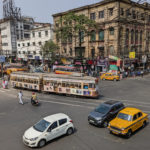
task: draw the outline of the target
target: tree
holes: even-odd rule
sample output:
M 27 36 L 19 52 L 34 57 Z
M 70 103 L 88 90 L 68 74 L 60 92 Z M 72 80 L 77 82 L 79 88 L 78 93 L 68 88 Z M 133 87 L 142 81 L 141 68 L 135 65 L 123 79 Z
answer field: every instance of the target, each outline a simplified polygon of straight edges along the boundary
M 43 60 L 44 62 L 45 58 L 46 58 L 52 62 L 50 63 L 54 63 L 56 56 L 56 54 L 59 48 L 57 44 L 56 44 L 51 40 L 50 40 L 43 45 L 41 47 Z
M 97 25 L 95 21 L 90 19 L 86 16 L 82 14 L 80 15 L 78 15 L 74 13 L 68 13 L 60 18 L 56 23 L 56 29 L 55 27 L 56 37 L 57 41 L 61 40 L 61 44 L 62 43 L 72 42 L 73 39 L 75 39 L 76 44 L 78 40 L 79 52 L 79 57 L 81 58 L 83 57 L 82 52 L 82 43 L 84 39 L 84 37 L 89 36 L 91 33 L 91 29 L 93 29 L 97 28 Z

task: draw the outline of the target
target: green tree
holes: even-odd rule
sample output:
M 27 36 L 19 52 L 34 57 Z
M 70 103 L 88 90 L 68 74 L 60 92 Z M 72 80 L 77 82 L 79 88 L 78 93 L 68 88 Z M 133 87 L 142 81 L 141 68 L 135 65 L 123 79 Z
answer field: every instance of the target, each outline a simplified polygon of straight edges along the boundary
M 51 40 L 47 41 L 44 45 L 41 46 L 41 51 L 42 49 L 41 54 L 42 52 L 43 62 L 45 59 L 46 58 L 52 62 L 50 63 L 54 63 L 54 60 L 55 62 L 57 51 L 58 53 L 59 46 L 56 44 Z
M 60 18 L 56 23 L 55 34 L 56 32 L 56 40 L 59 41 L 61 40 L 61 44 L 62 43 L 72 42 L 72 40 L 75 40 L 76 43 L 78 43 L 79 51 L 79 57 L 81 58 L 83 57 L 82 50 L 82 42 L 84 41 L 84 37 L 89 36 L 91 34 L 91 30 L 97 28 L 97 25 L 95 21 L 90 19 L 84 15 L 83 14 L 79 15 L 78 15 L 74 13 L 69 13 L 61 17 Z

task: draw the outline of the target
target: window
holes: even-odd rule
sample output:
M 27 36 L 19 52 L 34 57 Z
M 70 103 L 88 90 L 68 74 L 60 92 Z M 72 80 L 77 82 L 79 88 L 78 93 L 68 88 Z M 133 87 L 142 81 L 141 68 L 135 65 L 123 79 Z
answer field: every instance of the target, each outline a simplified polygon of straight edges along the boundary
M 32 32 L 32 37 L 35 37 L 35 32 Z
M 138 117 L 141 117 L 142 115 L 142 113 L 140 111 L 138 114 Z
M 99 18 L 104 18 L 104 9 L 103 11 L 99 11 Z
M 30 46 L 30 43 L 27 43 L 27 46 Z
M 91 13 L 90 15 L 90 19 L 93 20 L 97 19 L 96 18 L 96 14 L 95 13 Z
M 133 116 L 133 121 L 137 119 L 137 114 Z
M 104 30 L 100 30 L 99 33 L 99 39 L 100 41 L 104 41 Z
M 36 55 L 36 51 L 33 51 L 33 54 Z
M 128 17 L 132 14 L 130 14 L 130 9 L 127 9 L 126 12 L 126 17 Z
M 88 85 L 84 85 L 84 89 L 88 89 Z
M 129 38 L 129 29 L 126 29 L 126 44 L 128 44 Z
M 25 54 L 25 51 L 23 51 L 23 54 Z
M 142 43 L 142 39 L 143 33 L 141 30 L 140 35 L 140 43 Z
M 109 29 L 110 35 L 114 35 L 114 28 L 112 27 Z
M 39 45 L 42 45 L 41 41 L 40 43 L 39 41 Z
M 41 37 L 41 32 L 40 33 L 39 31 L 38 36 Z
M 48 31 L 45 31 L 45 36 L 48 36 Z
M 33 46 L 35 46 L 35 42 L 33 42 Z
M 135 43 L 138 44 L 138 30 L 136 30 L 135 35 Z
M 59 120 L 59 124 L 60 126 L 66 123 L 67 121 L 66 117 L 65 119 L 63 119 Z
M 28 54 L 30 54 L 30 51 L 28 51 Z
M 113 8 L 109 8 L 109 16 L 113 16 Z
M 23 48 L 25 45 L 23 42 L 22 44 Z
M 80 42 L 84 42 L 84 31 L 81 31 L 79 34 L 79 38 L 81 39 L 78 39 L 82 41 Z
M 136 19 L 136 14 L 135 10 L 132 10 L 132 18 L 135 19 Z
M 18 44 L 18 47 L 20 47 L 20 44 Z
M 96 39 L 96 35 L 95 31 L 92 31 L 91 34 L 91 41 L 95 41 Z
M 135 43 L 134 42 L 134 30 L 132 28 L 131 33 L 131 44 Z
M 145 20 L 145 16 L 143 12 L 141 15 L 141 20 L 145 21 L 143 20 Z
M 95 54 L 95 49 L 93 49 L 92 48 L 91 53 L 92 58 L 94 58 Z
M 58 127 L 57 121 L 55 122 L 50 126 L 50 130 L 52 130 Z
M 122 7 L 120 11 L 121 16 L 125 15 L 124 14 L 124 9 Z
M 72 35 L 71 33 L 68 37 L 68 42 L 71 43 L 72 43 Z
M 70 56 L 72 56 L 72 48 L 70 48 Z

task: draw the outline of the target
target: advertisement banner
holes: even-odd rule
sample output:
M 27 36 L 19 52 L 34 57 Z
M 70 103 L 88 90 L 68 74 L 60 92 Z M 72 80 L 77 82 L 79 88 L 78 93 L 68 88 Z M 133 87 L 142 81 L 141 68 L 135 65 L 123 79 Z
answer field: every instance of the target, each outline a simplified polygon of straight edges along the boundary
M 116 61 L 120 59 L 119 58 L 115 56 L 109 55 L 109 59 L 116 60 Z
M 136 58 L 135 57 L 135 52 L 130 52 L 129 54 L 129 58 L 132 59 Z

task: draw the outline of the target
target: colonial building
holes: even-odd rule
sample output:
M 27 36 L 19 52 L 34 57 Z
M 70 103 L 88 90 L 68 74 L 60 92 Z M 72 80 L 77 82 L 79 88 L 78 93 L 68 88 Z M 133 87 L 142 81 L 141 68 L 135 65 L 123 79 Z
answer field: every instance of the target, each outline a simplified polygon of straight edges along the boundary
M 63 25 L 63 23 L 58 25 L 57 22 L 60 18 L 70 12 L 73 12 L 77 14 L 83 14 L 89 18 L 96 21 L 98 25 L 98 29 L 91 29 L 91 36 L 84 37 L 82 44 L 82 55 L 86 58 L 97 58 L 98 56 L 102 56 L 107 57 L 108 55 L 112 55 L 117 56 L 121 58 L 125 57 L 129 57 L 129 52 L 135 52 L 137 58 L 141 58 L 141 56 L 146 54 L 150 54 L 150 4 L 146 3 L 141 4 L 134 2 L 130 0 L 104 0 L 98 3 L 77 8 L 64 12 L 53 15 L 54 21 L 54 29 Z M 69 41 L 65 43 L 60 40 L 58 41 L 55 34 L 55 42 L 59 44 L 60 50 L 60 54 L 65 56 L 72 57 L 78 57 L 78 52 L 79 42 L 73 38 L 72 43 Z
M 33 28 L 30 30 L 29 37 L 25 39 L 21 39 L 17 41 L 17 48 L 18 56 L 17 54 L 18 59 L 25 61 L 30 60 L 42 60 L 42 52 L 41 48 L 47 41 L 52 40 L 53 34 L 52 25 L 48 23 L 36 23 L 36 21 L 33 25 Z

